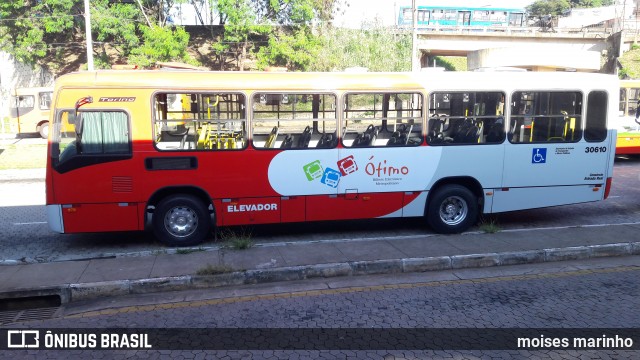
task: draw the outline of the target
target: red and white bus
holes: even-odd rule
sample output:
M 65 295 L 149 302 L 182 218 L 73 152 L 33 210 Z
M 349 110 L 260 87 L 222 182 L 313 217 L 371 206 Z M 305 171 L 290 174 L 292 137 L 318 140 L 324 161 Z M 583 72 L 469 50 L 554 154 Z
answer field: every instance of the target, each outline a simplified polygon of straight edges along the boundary
M 440 233 L 458 233 L 475 225 L 480 213 L 494 213 L 603 200 L 607 197 L 612 178 L 616 132 L 607 126 L 609 120 L 617 116 L 619 81 L 611 75 L 571 73 L 304 73 L 117 71 L 100 71 L 68 74 L 56 80 L 46 181 L 48 222 L 54 231 L 66 233 L 144 230 L 149 224 L 159 240 L 171 245 L 191 245 L 203 241 L 216 226 L 372 218 L 424 217 L 433 230 Z

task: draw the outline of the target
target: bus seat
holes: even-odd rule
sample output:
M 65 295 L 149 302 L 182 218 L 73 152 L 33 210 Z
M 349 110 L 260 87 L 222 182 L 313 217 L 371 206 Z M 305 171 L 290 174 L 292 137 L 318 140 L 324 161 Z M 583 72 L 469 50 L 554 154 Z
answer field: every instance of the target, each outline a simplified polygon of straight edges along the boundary
M 480 131 L 481 131 L 479 127 L 475 125 L 473 125 L 467 129 L 463 138 L 463 142 L 466 143 L 477 143 L 480 135 Z
M 370 141 L 371 139 L 369 134 L 362 133 L 357 135 L 352 144 L 352 147 L 366 147 Z
M 275 127 L 273 127 L 265 143 L 264 147 L 267 148 L 273 148 L 278 135 L 278 132 L 279 130 L 277 126 Z
M 208 123 L 204 123 L 200 130 L 197 143 L 197 148 L 200 149 L 204 149 L 205 147 L 205 143 L 208 139 Z
M 503 142 L 504 138 L 504 133 L 505 135 L 503 121 L 501 121 L 501 118 L 498 118 L 494 124 L 490 128 L 486 138 L 486 142 L 489 143 L 499 143 Z
M 467 143 L 471 141 L 470 139 L 472 136 L 471 132 L 473 127 L 474 127 L 473 123 L 471 119 L 464 119 L 463 121 L 459 122 L 456 126 L 454 130 L 450 135 L 454 143 Z M 446 140 L 447 135 L 444 139 Z
M 402 135 L 401 135 L 400 131 L 396 131 L 392 133 L 392 134 L 386 145 L 387 146 L 398 146 L 403 145 L 401 138 Z
M 337 143 L 337 130 L 336 132 L 323 134 L 318 143 L 316 147 L 317 148 L 330 148 L 334 147 Z
M 280 148 L 284 149 L 288 149 L 292 147 L 293 143 L 293 136 L 290 134 L 286 134 L 280 146 Z
M 357 136 L 352 145 L 352 147 L 365 147 L 374 145 L 376 138 L 377 140 L 378 130 L 373 124 L 370 124 L 365 131 Z
M 306 126 L 303 132 L 299 138 L 297 143 L 297 147 L 300 148 L 308 148 L 311 137 L 313 130 L 308 126 Z
M 430 129 L 427 136 L 427 141 L 432 144 L 435 143 L 440 143 L 444 141 L 444 132 L 443 134 L 444 120 L 437 118 L 433 118 L 429 120 L 430 124 Z
M 379 133 L 379 129 L 378 128 L 373 126 L 374 125 L 369 125 L 369 126 L 366 131 L 369 135 L 368 144 L 366 145 L 371 146 L 373 146 L 374 145 L 376 140 Z

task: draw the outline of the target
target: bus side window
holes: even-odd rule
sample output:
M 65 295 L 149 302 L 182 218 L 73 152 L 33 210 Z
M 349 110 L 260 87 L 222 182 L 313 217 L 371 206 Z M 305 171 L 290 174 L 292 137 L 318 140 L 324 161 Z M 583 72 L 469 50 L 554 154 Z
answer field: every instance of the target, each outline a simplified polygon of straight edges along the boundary
M 344 95 L 344 112 L 345 130 L 342 135 L 343 145 L 347 147 L 375 147 L 386 146 L 390 147 L 405 146 L 416 146 L 422 143 L 423 94 L 418 93 L 354 93 Z
M 438 92 L 430 94 L 429 127 L 427 141 L 430 145 L 462 145 L 493 144 L 502 143 L 505 137 L 504 108 L 505 94 L 501 92 L 481 91 L 470 91 L 466 92 L 458 92 L 444 93 Z
M 311 93 L 256 93 L 253 97 L 252 106 L 253 116 L 252 143 L 255 149 L 287 149 L 332 148 L 337 145 L 337 129 L 336 98 L 335 94 Z
M 43 93 L 39 93 L 39 105 L 41 110 L 46 110 L 50 109 L 51 102 L 52 92 L 41 92 Z
M 163 151 L 223 150 L 240 150 L 245 148 L 247 143 L 246 134 L 246 110 L 245 96 L 241 94 L 227 93 L 157 93 L 154 98 L 155 122 L 154 130 L 155 134 L 155 145 L 158 150 Z
M 582 103 L 582 93 L 575 91 L 533 91 L 525 92 L 519 91 L 512 94 L 510 139 L 511 143 L 546 143 L 575 142 L 580 140 L 582 132 L 581 125 Z
M 605 140 L 607 136 L 607 111 L 608 97 L 606 91 L 592 91 L 588 96 L 585 134 L 585 140 L 589 142 L 601 142 Z

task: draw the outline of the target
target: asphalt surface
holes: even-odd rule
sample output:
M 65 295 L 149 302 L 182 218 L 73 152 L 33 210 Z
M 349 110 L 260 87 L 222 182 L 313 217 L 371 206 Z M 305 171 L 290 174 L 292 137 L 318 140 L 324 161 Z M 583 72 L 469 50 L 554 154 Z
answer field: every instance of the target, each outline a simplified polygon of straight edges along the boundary
M 640 255 L 638 208 L 635 186 L 616 189 L 618 182 L 614 181 L 613 199 L 596 203 L 561 207 L 544 214 L 545 219 L 568 212 L 579 215 L 569 224 L 549 222 L 542 228 L 536 228 L 535 213 L 527 213 L 527 220 L 519 214 L 505 214 L 501 220 L 507 225 L 511 216 L 526 227 L 504 229 L 493 234 L 474 231 L 459 235 L 438 235 L 417 231 L 402 233 L 375 231 L 356 239 L 320 236 L 305 232 L 257 243 L 247 250 L 236 250 L 220 243 L 208 243 L 201 247 L 186 249 L 170 249 L 154 243 L 150 245 L 141 239 L 132 252 L 130 239 L 118 240 L 123 235 L 103 234 L 106 243 L 127 242 L 117 252 L 96 254 L 95 250 L 74 248 L 76 256 L 68 257 L 49 254 L 52 248 L 44 247 L 45 243 L 56 242 L 55 234 L 49 232 L 40 210 L 35 218 L 31 213 L 42 208 L 42 190 L 27 191 L 23 189 L 41 189 L 44 169 L 17 171 L 3 171 L 0 175 L 3 204 L 0 213 L 16 229 L 0 241 L 3 245 L 0 261 L 0 300 L 45 295 L 58 295 L 63 303 L 113 296 L 307 279 L 365 275 L 421 272 L 435 270 L 474 268 L 596 258 L 600 257 Z M 637 183 L 636 165 L 616 167 L 616 178 Z M 22 238 L 16 239 L 10 234 L 32 237 L 34 246 L 42 247 L 42 251 L 22 247 L 17 243 L 30 243 Z M 33 257 L 18 257 L 28 249 Z M 34 211 L 21 213 L 26 204 Z M 90 235 L 82 239 L 91 246 Z
M 50 295 L 59 295 L 63 303 L 113 296 L 263 283 L 344 276 L 422 272 L 436 270 L 474 268 L 596 258 L 600 257 L 640 255 L 640 242 L 637 235 L 640 230 L 640 224 L 615 225 L 549 229 L 502 231 L 493 234 L 476 232 L 459 235 L 425 235 L 372 239 L 365 241 L 334 240 L 257 244 L 246 250 L 237 250 L 221 246 L 204 249 L 175 250 L 170 253 L 151 253 L 144 256 L 124 256 L 107 258 L 0 266 L 0 299 Z

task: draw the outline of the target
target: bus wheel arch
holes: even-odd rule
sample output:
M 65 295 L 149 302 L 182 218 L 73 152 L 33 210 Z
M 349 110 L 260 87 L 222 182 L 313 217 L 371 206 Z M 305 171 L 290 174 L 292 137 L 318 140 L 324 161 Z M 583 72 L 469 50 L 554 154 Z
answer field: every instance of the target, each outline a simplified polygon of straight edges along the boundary
M 442 179 L 435 183 L 429 192 L 425 214 L 428 223 L 435 232 L 444 234 L 459 233 L 465 231 L 476 223 L 482 207 L 483 199 L 482 187 L 477 180 L 469 177 L 458 177 Z
M 49 128 L 49 122 L 47 121 L 40 121 L 42 122 L 38 123 L 36 129 L 42 138 L 46 139 L 48 138 Z
M 190 187 L 181 187 L 179 188 L 167 188 L 159 190 L 150 199 L 147 205 L 149 223 L 157 239 L 170 246 L 190 246 L 203 242 L 215 225 L 215 212 L 210 198 L 202 189 Z

